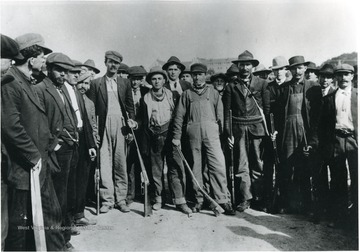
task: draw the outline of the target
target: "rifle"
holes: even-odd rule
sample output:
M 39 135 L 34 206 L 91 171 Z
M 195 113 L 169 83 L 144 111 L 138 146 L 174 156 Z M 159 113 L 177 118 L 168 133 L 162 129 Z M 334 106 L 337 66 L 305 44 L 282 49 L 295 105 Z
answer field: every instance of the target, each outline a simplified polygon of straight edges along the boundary
M 99 192 L 100 188 L 100 146 L 98 146 L 97 149 L 97 164 L 95 170 L 94 178 L 95 184 L 96 202 L 96 212 L 97 216 L 99 215 L 100 201 L 100 196 Z M 96 119 L 97 120 L 97 124 L 99 125 L 98 120 L 98 115 Z
M 193 181 L 197 186 L 200 191 L 204 196 L 210 203 L 210 207 L 213 212 L 214 212 L 215 216 L 217 216 L 224 212 L 224 210 L 216 201 L 212 199 L 200 185 L 198 181 L 196 179 L 193 173 L 182 152 L 179 147 L 180 146 L 176 146 L 176 148 L 182 160 L 185 164 L 185 166 L 190 174 Z
M 234 163 L 233 152 L 233 148 L 230 148 L 230 160 L 229 171 L 229 175 L 231 182 L 231 200 L 234 207 L 235 204 L 235 196 L 234 175 Z M 232 139 L 233 134 L 232 129 L 232 111 L 230 108 L 229 113 L 229 118 L 230 136 Z
M 274 140 L 272 140 L 273 154 L 274 160 L 274 164 L 275 180 L 273 196 L 271 202 L 271 209 L 274 209 L 276 204 L 276 200 L 279 195 L 279 178 L 278 174 L 280 161 L 279 160 L 277 149 L 276 139 Z M 274 121 L 274 117 L 272 113 L 270 113 L 270 128 L 271 134 L 274 134 L 275 130 Z
M 31 203 L 32 209 L 33 225 L 34 237 L 35 241 L 36 251 L 47 251 L 46 241 L 45 236 L 43 213 L 41 197 L 40 186 L 39 176 L 42 163 L 41 158 L 40 160 L 39 168 L 31 169 L 30 172 L 31 179 L 30 183 L 31 189 Z
M 315 212 L 317 212 L 317 201 L 315 193 L 315 189 L 313 179 L 313 174 L 312 165 L 309 161 L 309 156 L 305 156 L 306 163 L 306 167 L 309 168 L 310 168 L 310 177 L 309 175 L 310 191 L 311 203 L 314 204 Z M 308 150 L 309 152 L 309 148 L 305 131 L 304 127 L 303 129 L 304 143 L 305 144 L 304 149 Z

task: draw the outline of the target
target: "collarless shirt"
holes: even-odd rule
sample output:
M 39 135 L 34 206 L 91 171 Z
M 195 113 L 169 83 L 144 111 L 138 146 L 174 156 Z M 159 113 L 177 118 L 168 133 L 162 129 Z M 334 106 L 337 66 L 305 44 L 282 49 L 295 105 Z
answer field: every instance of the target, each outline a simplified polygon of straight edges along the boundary
M 335 128 L 338 129 L 347 129 L 353 131 L 354 127 L 353 120 L 351 112 L 351 86 L 348 87 L 344 89 L 339 88 L 335 95 L 336 117 L 336 123 Z
M 72 106 L 75 112 L 77 119 L 77 127 L 79 128 L 83 127 L 83 122 L 82 120 L 80 111 L 78 103 L 76 96 L 75 89 L 74 91 L 75 86 L 71 85 L 67 82 L 65 82 L 65 87 L 66 87 L 68 92 L 69 92 L 71 103 Z

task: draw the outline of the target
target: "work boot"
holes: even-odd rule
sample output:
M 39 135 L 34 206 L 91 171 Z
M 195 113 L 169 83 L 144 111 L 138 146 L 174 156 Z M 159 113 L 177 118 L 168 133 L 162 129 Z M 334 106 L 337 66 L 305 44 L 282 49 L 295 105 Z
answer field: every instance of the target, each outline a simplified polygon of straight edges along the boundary
M 74 236 L 81 234 L 80 233 L 80 232 L 75 225 L 76 224 L 71 224 L 70 231 L 71 229 L 71 235 Z
M 224 210 L 225 211 L 224 214 L 227 215 L 236 215 L 236 212 L 232 207 L 230 203 L 223 203 L 225 204 L 220 204 L 220 205 Z
M 237 207 L 237 211 L 242 212 L 249 208 L 250 206 L 250 202 L 248 199 L 247 201 L 241 202 Z
M 182 204 L 176 205 L 176 208 L 183 213 L 187 214 L 188 215 L 192 213 L 192 210 L 186 205 L 188 204 L 183 203 L 185 204 Z
M 81 226 L 96 225 L 97 221 L 96 223 L 96 220 L 91 220 L 85 217 L 77 219 L 76 218 L 74 222 L 76 226 Z
M 157 203 L 153 204 L 152 209 L 156 211 L 160 210 L 162 206 L 162 203 L 160 202 L 155 202 Z
M 196 203 L 195 206 L 192 207 L 192 212 L 195 213 L 200 212 L 200 211 L 203 207 L 203 203 Z
M 119 210 L 124 213 L 130 212 L 130 208 L 128 206 L 125 202 L 122 202 L 118 204 L 117 203 L 115 207 Z
M 103 205 L 100 209 L 100 213 L 106 213 L 110 211 L 113 207 L 108 205 Z
M 75 251 L 75 249 L 73 245 L 69 242 L 67 242 L 64 247 L 64 251 Z

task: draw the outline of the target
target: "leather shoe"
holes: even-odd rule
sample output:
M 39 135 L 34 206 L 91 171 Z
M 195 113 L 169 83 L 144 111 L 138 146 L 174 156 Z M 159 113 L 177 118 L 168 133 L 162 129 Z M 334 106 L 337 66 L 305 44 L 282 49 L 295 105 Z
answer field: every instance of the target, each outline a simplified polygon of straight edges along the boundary
M 110 211 L 113 207 L 112 206 L 104 205 L 100 208 L 100 213 L 106 213 Z
M 64 247 L 64 251 L 75 251 L 75 249 L 71 243 L 69 242 L 67 242 Z
M 192 207 L 192 212 L 195 213 L 200 212 L 200 211 L 203 207 L 203 203 L 196 203 L 198 204 L 194 204 L 196 205 Z
M 153 204 L 152 209 L 156 211 L 161 209 L 162 205 L 161 202 L 155 202 L 157 203 Z
M 76 227 L 74 224 L 72 224 L 70 229 L 71 231 L 71 235 L 74 236 L 75 236 L 80 234 L 80 232 Z
M 237 208 L 237 211 L 242 212 L 249 208 L 250 206 L 250 202 L 249 200 L 247 201 L 242 202 L 237 206 L 236 210 Z
M 124 213 L 130 212 L 130 208 L 126 205 L 128 204 L 122 203 L 121 204 L 117 204 L 116 207 L 117 209 Z
M 177 206 L 175 207 L 183 213 L 188 215 L 192 213 L 192 210 L 187 206 L 188 205 L 184 203 L 184 204 L 175 205 Z
M 96 220 L 89 220 L 88 218 L 84 217 L 83 218 L 77 219 L 74 221 L 76 226 L 83 226 L 92 225 L 96 225 L 97 221 L 96 223 Z
M 236 212 L 232 207 L 230 203 L 223 203 L 225 204 L 220 204 L 220 205 L 224 210 L 225 211 L 224 214 L 227 215 L 236 215 Z

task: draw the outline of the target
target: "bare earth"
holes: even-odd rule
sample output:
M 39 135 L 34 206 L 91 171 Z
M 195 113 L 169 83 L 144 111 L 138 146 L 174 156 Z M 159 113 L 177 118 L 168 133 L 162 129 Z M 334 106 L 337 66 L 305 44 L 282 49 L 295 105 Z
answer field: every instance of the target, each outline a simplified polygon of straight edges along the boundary
M 258 251 L 262 250 L 299 251 L 319 250 L 323 251 L 334 250 L 357 250 L 358 237 L 353 233 L 344 230 L 327 227 L 327 222 L 323 221 L 316 225 L 310 222 L 306 217 L 298 215 L 273 215 L 249 209 L 242 213 L 237 212 L 236 216 L 221 215 L 216 218 L 211 210 L 204 210 L 190 217 L 180 212 L 175 210 L 174 206 L 168 205 L 164 208 L 156 212 L 150 217 L 143 217 L 143 207 L 141 203 L 135 202 L 130 207 L 131 213 L 123 213 L 115 209 L 106 214 L 102 214 L 96 217 L 94 208 L 87 208 L 86 217 L 93 219 L 97 219 L 98 225 L 80 228 L 81 234 L 77 236 L 73 236 L 71 242 L 77 251 L 215 251 Z

